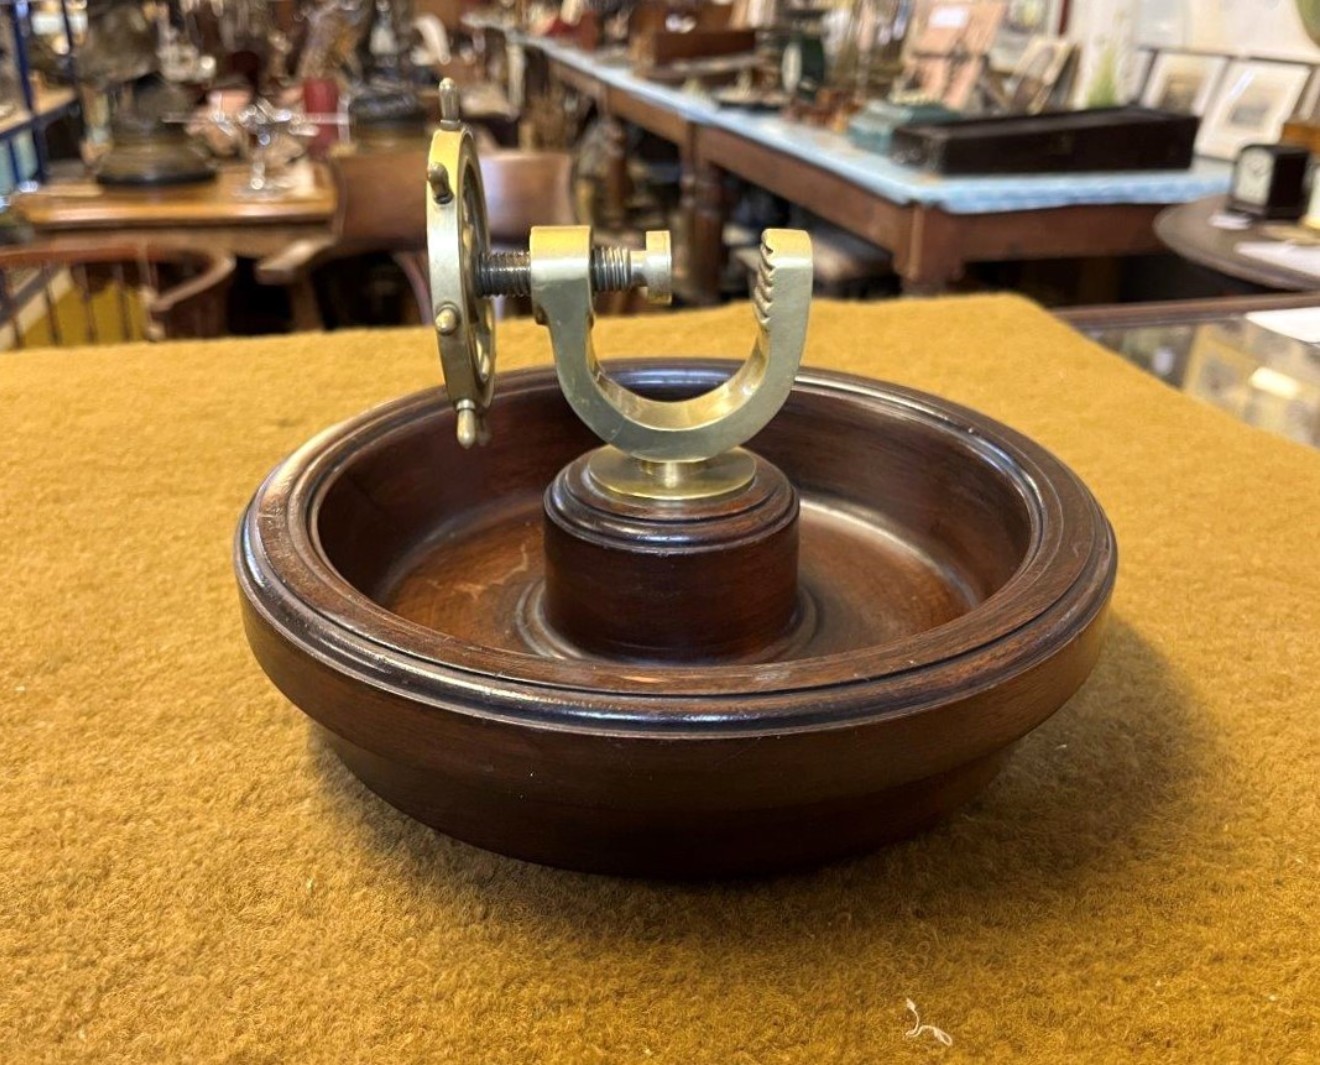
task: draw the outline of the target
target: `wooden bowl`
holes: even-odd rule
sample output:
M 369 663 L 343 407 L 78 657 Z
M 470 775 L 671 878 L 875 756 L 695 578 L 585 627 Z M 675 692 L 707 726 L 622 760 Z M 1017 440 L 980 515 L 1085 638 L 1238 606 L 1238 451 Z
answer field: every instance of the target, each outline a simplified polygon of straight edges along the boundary
M 237 531 L 236 562 L 247 633 L 256 657 L 280 689 L 319 725 L 349 769 L 389 803 L 457 838 L 532 861 L 609 873 L 685 876 L 744 874 L 820 863 L 910 834 L 970 799 L 990 782 L 1014 742 L 1053 713 L 1082 683 L 1095 662 L 1116 570 L 1115 538 L 1099 506 L 1075 475 L 1037 444 L 977 413 L 918 392 L 845 375 L 804 371 L 783 411 L 750 446 L 787 473 L 801 494 L 801 622 L 795 635 L 759 657 L 684 666 L 598 660 L 560 648 L 539 622 L 543 491 L 561 467 L 595 443 L 563 401 L 551 368 L 502 377 L 489 446 L 462 453 L 443 391 L 429 391 L 390 403 L 317 436 L 271 474 L 257 492 Z M 697 394 L 725 379 L 728 364 L 624 363 L 612 370 L 628 387 L 666 399 Z

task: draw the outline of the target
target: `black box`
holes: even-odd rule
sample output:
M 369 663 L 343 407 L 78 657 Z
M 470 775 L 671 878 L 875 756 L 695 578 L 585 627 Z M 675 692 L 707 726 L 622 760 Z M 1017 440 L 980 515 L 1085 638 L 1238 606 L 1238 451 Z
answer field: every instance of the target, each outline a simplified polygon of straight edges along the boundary
M 914 124 L 894 129 L 889 156 L 896 162 L 945 174 L 977 175 L 1149 170 L 1184 170 L 1190 167 L 1199 124 L 1198 117 L 1139 107 L 1109 108 L 978 119 L 942 124 Z

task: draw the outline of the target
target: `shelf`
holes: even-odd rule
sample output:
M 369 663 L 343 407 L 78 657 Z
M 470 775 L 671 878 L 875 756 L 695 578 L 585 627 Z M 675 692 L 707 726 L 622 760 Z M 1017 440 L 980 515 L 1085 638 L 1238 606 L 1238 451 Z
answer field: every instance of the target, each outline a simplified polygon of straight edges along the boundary
M 38 121 L 56 117 L 70 107 L 76 100 L 76 94 L 72 88 L 58 87 L 53 88 L 38 86 L 34 86 L 34 98 L 36 105 L 36 117 Z
M 63 115 L 76 101 L 76 95 L 73 90 L 65 88 L 46 89 L 40 87 L 34 93 L 37 110 L 35 115 L 22 107 L 0 120 L 0 139 L 25 132 L 32 127 L 43 125 Z
M 31 113 L 21 106 L 9 115 L 0 120 L 0 138 L 25 130 L 32 121 L 33 117 Z
M 28 3 L 5 3 L 0 11 L 0 44 L 13 60 L 6 59 L 7 79 L 11 74 L 21 93 L 22 107 L 0 120 L 0 151 L 8 155 L 10 165 L 6 172 L 6 180 L 21 183 L 33 178 L 40 181 L 45 179 L 49 163 L 46 133 L 49 126 L 64 116 L 77 113 L 77 57 L 71 52 L 61 65 L 70 86 L 47 87 L 33 67 L 29 46 L 37 32 L 33 27 L 34 19 L 41 28 L 49 27 L 54 32 L 68 32 L 70 38 L 76 41 L 79 26 L 86 27 L 86 11 L 69 12 L 69 0 L 57 0 L 56 10 L 33 10 Z
M 70 88 L 47 88 L 35 87 L 34 92 L 36 107 L 35 114 L 22 107 L 0 120 L 0 137 L 20 131 L 33 123 L 43 123 L 59 117 L 76 102 L 76 93 Z

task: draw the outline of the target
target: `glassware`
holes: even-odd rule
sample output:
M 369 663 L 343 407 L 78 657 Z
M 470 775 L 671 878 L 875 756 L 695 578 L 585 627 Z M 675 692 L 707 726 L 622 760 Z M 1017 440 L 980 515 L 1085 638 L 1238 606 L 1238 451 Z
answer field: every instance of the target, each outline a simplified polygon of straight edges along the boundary
M 291 109 L 279 108 L 262 98 L 233 115 L 215 109 L 209 117 L 213 124 L 242 147 L 251 165 L 245 191 L 255 195 L 279 194 L 288 191 L 296 183 L 290 166 L 304 154 L 307 146 L 317 135 L 318 127 L 303 114 Z

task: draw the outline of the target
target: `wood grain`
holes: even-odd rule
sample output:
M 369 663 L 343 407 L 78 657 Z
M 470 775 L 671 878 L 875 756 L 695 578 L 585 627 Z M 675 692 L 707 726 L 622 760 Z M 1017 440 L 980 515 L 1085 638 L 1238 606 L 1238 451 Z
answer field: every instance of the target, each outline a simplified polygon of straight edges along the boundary
M 89 179 L 54 182 L 14 198 L 17 209 L 35 227 L 49 230 L 133 227 L 144 228 L 246 224 L 277 224 L 329 222 L 336 204 L 334 184 L 328 171 L 321 163 L 310 164 L 308 184 L 277 195 L 247 195 L 247 166 L 222 167 L 215 181 L 200 185 L 152 189 L 106 188 Z
M 586 454 L 565 467 L 552 482 L 544 497 L 544 625 L 591 654 L 624 660 L 715 662 L 752 656 L 761 661 L 804 617 L 798 598 L 798 496 L 781 471 L 758 457 L 752 482 L 735 492 L 709 499 L 656 502 L 622 498 L 600 488 L 589 472 Z
M 800 583 L 810 591 L 819 620 L 809 639 L 760 664 L 672 665 L 554 654 L 528 639 L 522 613 L 543 572 L 537 545 L 540 494 L 559 469 L 592 443 L 561 397 L 551 369 L 506 376 L 489 447 L 460 456 L 442 392 L 425 393 L 387 405 L 319 437 L 291 458 L 260 488 L 239 528 L 236 561 L 248 636 L 259 661 L 283 692 L 328 731 L 342 758 L 368 785 L 400 808 L 462 839 L 534 860 L 602 871 L 690 876 L 760 871 L 828 860 L 906 834 L 966 800 L 990 779 L 1009 745 L 1050 715 L 1080 685 L 1096 659 L 1117 565 L 1113 533 L 1094 499 L 1068 470 L 1035 444 L 980 415 L 921 394 L 840 375 L 805 372 L 783 412 L 751 445 L 788 475 L 802 498 Z M 665 397 L 696 394 L 725 379 L 729 364 L 638 364 L 614 368 L 629 387 Z
M 226 300 L 235 267 L 234 258 L 220 250 L 179 247 L 152 241 L 73 236 L 0 248 L 0 271 L 9 299 L 19 287 L 12 272 L 34 271 L 45 292 L 44 302 L 32 297 L 32 306 L 44 306 L 52 344 L 59 346 L 129 341 L 139 338 L 124 294 L 131 289 L 143 300 L 148 340 L 212 337 L 225 335 Z M 109 286 L 118 290 L 118 315 L 110 315 L 106 325 L 119 325 L 120 334 L 100 335 L 92 305 L 93 294 Z M 58 274 L 67 273 L 71 294 L 62 312 L 54 283 Z M 15 341 L 21 346 L 23 333 L 14 326 Z
M 1314 291 L 1320 288 L 1320 277 L 1243 255 L 1236 250 L 1242 242 L 1280 240 L 1279 233 L 1291 232 L 1300 240 L 1310 242 L 1316 240 L 1316 234 L 1302 226 L 1276 222 L 1253 222 L 1245 229 L 1228 230 L 1215 227 L 1211 219 L 1226 208 L 1227 196 L 1214 196 L 1164 209 L 1155 220 L 1155 231 L 1164 244 L 1183 258 L 1229 277 L 1268 289 L 1287 291 Z

